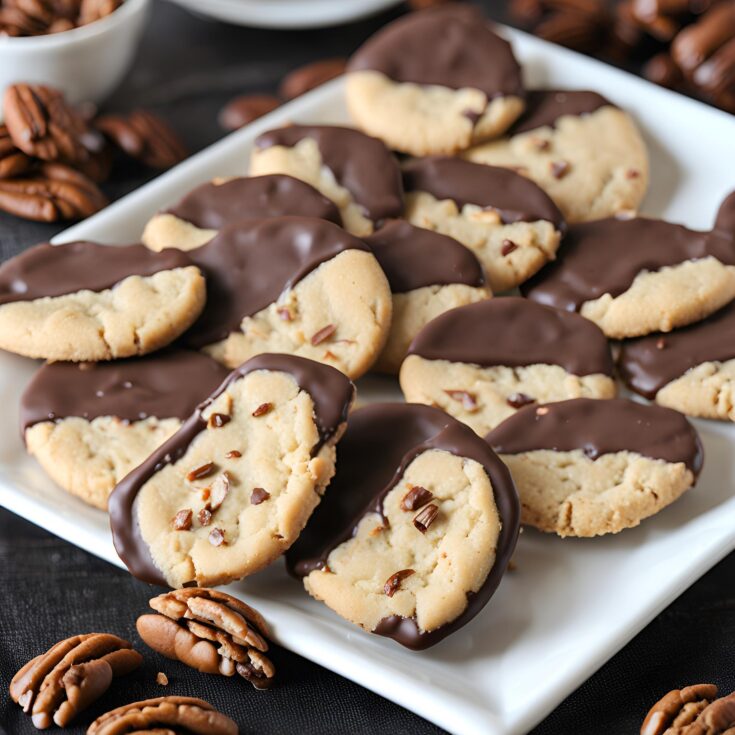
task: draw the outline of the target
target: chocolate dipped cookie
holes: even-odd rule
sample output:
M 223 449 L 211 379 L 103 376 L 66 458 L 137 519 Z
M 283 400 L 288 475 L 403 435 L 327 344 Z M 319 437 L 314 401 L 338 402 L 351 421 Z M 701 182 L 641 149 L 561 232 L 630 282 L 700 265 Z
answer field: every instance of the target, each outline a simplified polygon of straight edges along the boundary
M 365 239 L 387 277 L 391 289 L 393 306 L 391 328 L 386 344 L 373 369 L 380 372 L 397 373 L 413 338 L 430 321 L 440 314 L 456 307 L 490 298 L 493 294 L 486 285 L 482 266 L 473 252 L 452 238 L 430 230 L 416 227 L 402 220 L 393 220 Z
M 196 319 L 203 309 L 206 296 L 205 282 L 199 270 L 184 253 L 174 250 L 155 253 L 140 245 L 106 246 L 88 242 L 76 242 L 58 246 L 42 243 L 0 265 L 0 348 L 29 357 L 61 361 L 101 361 L 147 354 L 165 346 L 182 334 Z
M 110 493 L 116 484 L 176 431 L 201 401 L 216 389 L 228 374 L 225 368 L 211 358 L 195 351 L 170 350 L 142 358 L 90 364 L 52 363 L 41 367 L 22 394 L 20 410 L 21 433 L 29 453 L 37 459 L 45 471 L 59 486 L 90 504 L 104 510 Z
M 250 163 L 250 175 L 286 174 L 308 183 L 336 204 L 339 209 L 344 227 L 357 236 L 369 235 L 384 220 L 401 216 L 403 211 L 403 195 L 398 160 L 381 141 L 352 128 L 323 125 L 292 125 L 263 133 L 256 140 Z
M 480 10 L 467 5 L 452 5 L 411 14 L 390 24 L 371 37 L 350 59 L 347 71 L 346 100 L 351 115 L 361 129 L 385 141 L 390 148 L 413 155 L 452 154 L 473 144 L 502 134 L 522 112 L 524 93 L 520 67 L 508 42 L 496 35 Z
M 559 207 L 568 222 L 593 220 L 637 210 L 647 190 L 649 179 L 648 157 L 644 141 L 632 118 L 625 112 L 595 92 L 566 90 L 534 90 L 528 92 L 525 112 L 503 138 L 478 145 L 465 153 L 466 158 L 477 163 L 507 167 L 530 178 L 546 191 Z
M 390 328 L 392 305 L 389 285 L 377 260 L 364 243 L 332 223 L 319 219 L 300 217 L 282 217 L 244 222 L 225 227 L 210 243 L 188 253 L 206 276 L 209 296 L 203 315 L 184 338 L 189 345 L 205 351 L 231 369 L 254 355 L 269 351 L 296 354 L 330 364 L 354 379 L 367 371 L 382 350 Z
M 406 195 L 406 217 L 412 224 L 453 237 L 475 253 L 485 269 L 489 285 L 495 293 L 508 290 L 529 278 L 554 257 L 565 229 L 565 223 L 559 210 L 546 193 L 532 181 L 508 169 L 486 166 L 456 158 L 431 157 L 411 161 L 404 166 L 404 184 Z
M 667 332 L 705 318 L 735 298 L 735 192 L 722 203 L 712 231 L 696 231 L 666 221 L 640 217 L 629 219 L 612 218 L 571 225 L 556 259 L 520 288 L 522 293 L 532 300 L 564 310 L 578 312 L 598 325 L 609 338 L 621 338 L 641 336 L 658 331 Z
M 703 449 L 696 431 L 681 413 L 663 407 L 646 405 L 623 399 L 601 401 L 580 398 L 540 406 L 528 405 L 487 434 L 486 440 L 506 464 L 513 476 L 521 501 L 522 523 L 562 536 L 590 537 L 612 533 L 636 526 L 644 519 L 655 514 L 676 500 L 695 483 L 703 464 Z
M 335 444 L 343 431 L 355 388 L 342 373 L 326 365 L 292 355 L 263 354 L 244 363 L 192 413 L 176 433 L 119 483 L 110 497 L 109 510 L 115 548 L 132 574 L 145 581 L 173 587 L 219 585 L 251 574 L 270 564 L 296 540 L 335 471 Z
M 194 189 L 172 206 L 156 214 L 147 224 L 142 236 L 142 242 L 151 249 L 158 251 L 167 248 L 176 248 L 186 251 L 199 247 L 214 238 L 223 227 L 242 220 L 267 218 L 288 215 L 315 217 L 342 224 L 341 216 L 335 204 L 307 183 L 291 176 L 273 174 L 273 175 L 216 179 Z
M 469 429 L 435 407 L 392 403 L 370 405 L 354 412 L 338 449 L 338 470 L 326 498 L 286 557 L 291 572 L 303 578 L 306 590 L 343 617 L 370 632 L 386 636 L 410 648 L 419 650 L 433 645 L 471 620 L 484 606 L 495 591 L 507 567 L 518 537 L 519 503 L 509 472 L 484 442 Z
M 616 393 L 611 352 L 606 338 L 595 325 L 577 315 L 542 306 L 521 298 L 503 297 L 451 310 L 433 320 L 422 329 L 412 343 L 400 372 L 401 387 L 407 401 L 432 405 L 442 409 L 483 435 L 525 405 L 582 397 L 601 399 L 613 398 Z

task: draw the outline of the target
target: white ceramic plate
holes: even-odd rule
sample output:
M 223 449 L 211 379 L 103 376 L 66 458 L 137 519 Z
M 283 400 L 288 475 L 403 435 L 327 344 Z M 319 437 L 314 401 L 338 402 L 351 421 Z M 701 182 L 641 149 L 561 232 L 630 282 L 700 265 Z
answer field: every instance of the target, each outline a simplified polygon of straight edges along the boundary
M 272 621 L 276 638 L 283 645 L 399 703 L 452 732 L 467 735 L 509 735 L 528 731 L 688 586 L 735 547 L 735 426 L 698 422 L 706 449 L 705 469 L 697 487 L 672 506 L 634 530 L 598 540 L 561 540 L 530 531 L 522 533 L 515 559 L 518 570 L 508 574 L 486 609 L 470 624 L 428 652 L 411 653 L 391 641 L 364 633 L 310 599 L 280 565 L 230 589 L 244 595 Z M 531 84 L 596 89 L 634 113 L 646 134 L 652 158 L 653 183 L 644 211 L 708 228 L 720 201 L 735 184 L 735 118 L 583 57 L 516 32 L 509 32 Z M 136 240 L 149 216 L 199 183 L 218 175 L 245 173 L 251 143 L 260 132 L 286 122 L 339 122 L 347 119 L 341 101 L 342 81 L 337 79 L 234 134 L 59 237 L 60 242 L 84 237 L 109 243 Z M 36 367 L 33 362 L 2 353 L 0 369 L 0 504 L 98 556 L 119 564 L 111 545 L 106 516 L 58 490 L 25 454 L 17 430 L 17 398 Z M 397 395 L 391 380 L 372 379 L 359 385 L 362 400 Z
M 401 0 L 204 0 L 171 0 L 195 13 L 238 25 L 271 28 L 300 29 L 333 26 L 349 22 L 375 14 L 397 3 Z

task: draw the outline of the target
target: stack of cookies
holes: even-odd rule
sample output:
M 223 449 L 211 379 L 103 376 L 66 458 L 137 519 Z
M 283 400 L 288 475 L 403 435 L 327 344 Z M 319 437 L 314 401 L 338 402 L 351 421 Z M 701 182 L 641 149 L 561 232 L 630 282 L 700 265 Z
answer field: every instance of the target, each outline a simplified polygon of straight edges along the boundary
M 646 147 L 629 114 L 590 91 L 526 90 L 511 48 L 472 7 L 451 6 L 414 13 L 384 28 L 355 53 L 347 68 L 346 99 L 355 127 L 297 124 L 268 131 L 255 140 L 248 176 L 214 180 L 188 193 L 149 220 L 140 243 L 112 248 L 85 242 L 38 246 L 0 267 L 0 348 L 45 361 L 22 398 L 22 429 L 27 448 L 61 487 L 109 512 L 116 548 L 133 575 L 175 588 L 221 584 L 256 573 L 286 553 L 288 567 L 309 593 L 355 624 L 415 649 L 432 645 L 473 618 L 494 593 L 510 561 L 522 523 L 559 536 L 593 537 L 630 528 L 669 505 L 695 484 L 704 458 L 698 434 L 683 414 L 734 420 L 735 352 L 726 337 L 735 323 L 735 194 L 724 200 L 711 232 L 635 216 L 649 183 Z M 397 376 L 407 403 L 372 404 L 352 411 L 356 380 L 370 370 Z M 655 404 L 618 398 L 618 377 Z

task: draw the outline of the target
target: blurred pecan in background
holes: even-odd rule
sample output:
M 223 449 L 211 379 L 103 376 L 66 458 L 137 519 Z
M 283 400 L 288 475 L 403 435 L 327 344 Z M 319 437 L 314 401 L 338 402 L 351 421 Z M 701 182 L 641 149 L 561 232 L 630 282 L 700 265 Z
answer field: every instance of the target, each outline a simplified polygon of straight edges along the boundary
M 221 110 L 218 117 L 218 122 L 223 129 L 230 131 L 237 130 L 280 106 L 281 100 L 273 95 L 263 94 L 251 94 L 236 97 L 229 101 Z
M 279 95 L 286 100 L 291 100 L 331 80 L 345 72 L 347 62 L 346 58 L 331 58 L 312 62 L 297 68 L 293 70 L 284 77 L 279 87 Z

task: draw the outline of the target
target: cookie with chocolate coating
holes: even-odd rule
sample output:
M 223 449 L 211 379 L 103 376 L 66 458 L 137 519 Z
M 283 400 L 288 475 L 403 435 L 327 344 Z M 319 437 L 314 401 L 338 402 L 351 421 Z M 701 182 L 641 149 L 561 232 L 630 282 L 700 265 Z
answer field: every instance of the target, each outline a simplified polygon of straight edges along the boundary
M 648 188 L 649 170 L 647 150 L 641 135 L 632 118 L 599 94 L 587 91 L 559 90 L 534 90 L 528 92 L 526 111 L 503 138 L 475 146 L 463 155 L 470 161 L 489 165 L 507 167 L 530 178 L 546 191 L 558 206 L 569 223 L 605 218 L 623 212 L 636 212 Z
M 346 100 L 351 116 L 362 130 L 383 140 L 393 149 L 414 155 L 453 154 L 473 144 L 501 135 L 522 112 L 524 93 L 519 65 L 508 42 L 496 35 L 480 10 L 467 5 L 453 5 L 410 14 L 390 24 L 371 37 L 350 59 L 346 87 Z
M 91 364 L 53 363 L 42 366 L 28 385 L 21 398 L 21 433 L 29 453 L 36 458 L 46 472 L 60 487 L 91 505 L 106 510 L 108 497 L 115 485 L 175 432 L 201 401 L 217 388 L 228 374 L 225 368 L 207 356 L 195 351 L 171 350 L 141 358 Z
M 571 225 L 556 259 L 520 288 L 522 293 L 532 300 L 568 311 L 576 311 L 597 324 L 608 337 L 617 339 L 641 336 L 659 331 L 664 332 L 698 321 L 710 315 L 735 298 L 735 192 L 721 204 L 713 231 L 696 231 L 666 221 L 646 218 L 619 219 L 613 218 Z
M 509 290 L 529 278 L 554 257 L 565 229 L 563 217 L 548 195 L 533 182 L 508 169 L 486 166 L 456 158 L 430 157 L 411 161 L 404 166 L 404 186 L 406 193 L 406 219 L 413 224 L 451 236 L 473 251 L 485 269 L 489 285 L 494 293 Z
M 427 649 L 464 625 L 482 609 L 499 585 L 517 541 L 519 517 L 518 499 L 508 470 L 473 431 L 436 408 L 411 404 L 388 403 L 368 405 L 355 411 L 337 451 L 338 470 L 329 493 L 286 558 L 291 573 L 303 577 L 306 590 L 345 618 L 369 632 L 389 637 L 412 649 Z
M 373 369 L 379 372 L 397 373 L 413 338 L 430 321 L 441 313 L 460 306 L 490 298 L 492 293 L 485 283 L 483 268 L 473 253 L 454 239 L 426 229 L 415 227 L 405 221 L 393 220 L 365 240 L 376 257 L 386 275 L 392 291 L 393 312 L 390 332 L 385 346 Z
M 354 379 L 367 371 L 382 350 L 390 328 L 392 304 L 389 285 L 377 260 L 364 243 L 331 222 L 298 216 L 246 221 L 226 227 L 210 242 L 188 254 L 206 275 L 209 295 L 203 315 L 184 338 L 190 346 L 201 349 L 232 369 L 250 357 L 265 352 L 279 352 L 299 355 L 330 364 Z
M 642 520 L 655 514 L 676 500 L 695 484 L 703 463 L 703 449 L 696 431 L 683 415 L 670 409 L 621 399 L 602 401 L 579 398 L 541 406 L 528 405 L 487 434 L 486 440 L 511 470 L 521 501 L 522 523 L 562 536 L 593 537 L 637 526 Z
M 521 298 L 503 297 L 451 310 L 433 320 L 422 329 L 412 343 L 400 372 L 401 387 L 407 401 L 437 406 L 462 421 L 482 436 L 526 404 L 548 402 L 580 397 L 608 400 L 616 395 L 612 358 L 607 339 L 595 325 L 577 315 L 542 306 Z
M 58 246 L 42 243 L 0 265 L 0 348 L 28 357 L 75 362 L 108 360 L 147 354 L 167 345 L 182 334 L 196 319 L 203 309 L 206 296 L 205 280 L 199 270 L 184 253 L 174 250 L 153 253 L 142 245 L 105 246 L 89 242 L 76 242 Z
M 256 140 L 250 163 L 250 175 L 285 174 L 307 182 L 338 206 L 345 229 L 358 236 L 369 235 L 383 220 L 401 216 L 403 209 L 403 195 L 398 160 L 381 141 L 352 128 L 324 125 L 292 125 L 263 133 Z
M 218 585 L 247 576 L 269 565 L 295 541 L 319 501 L 335 470 L 335 445 L 342 433 L 354 395 L 354 386 L 342 373 L 328 366 L 293 355 L 263 354 L 244 363 L 187 418 L 180 429 L 117 485 L 108 504 L 115 548 L 132 574 L 145 581 L 174 587 Z
M 307 183 L 286 175 L 275 174 L 263 176 L 217 179 L 193 189 L 173 206 L 156 214 L 147 224 L 142 236 L 142 242 L 152 250 L 160 251 L 165 248 L 176 248 L 186 251 L 199 247 L 214 238 L 218 231 L 229 224 L 243 220 L 287 215 L 306 216 L 325 219 L 341 226 L 342 220 L 335 204 Z

